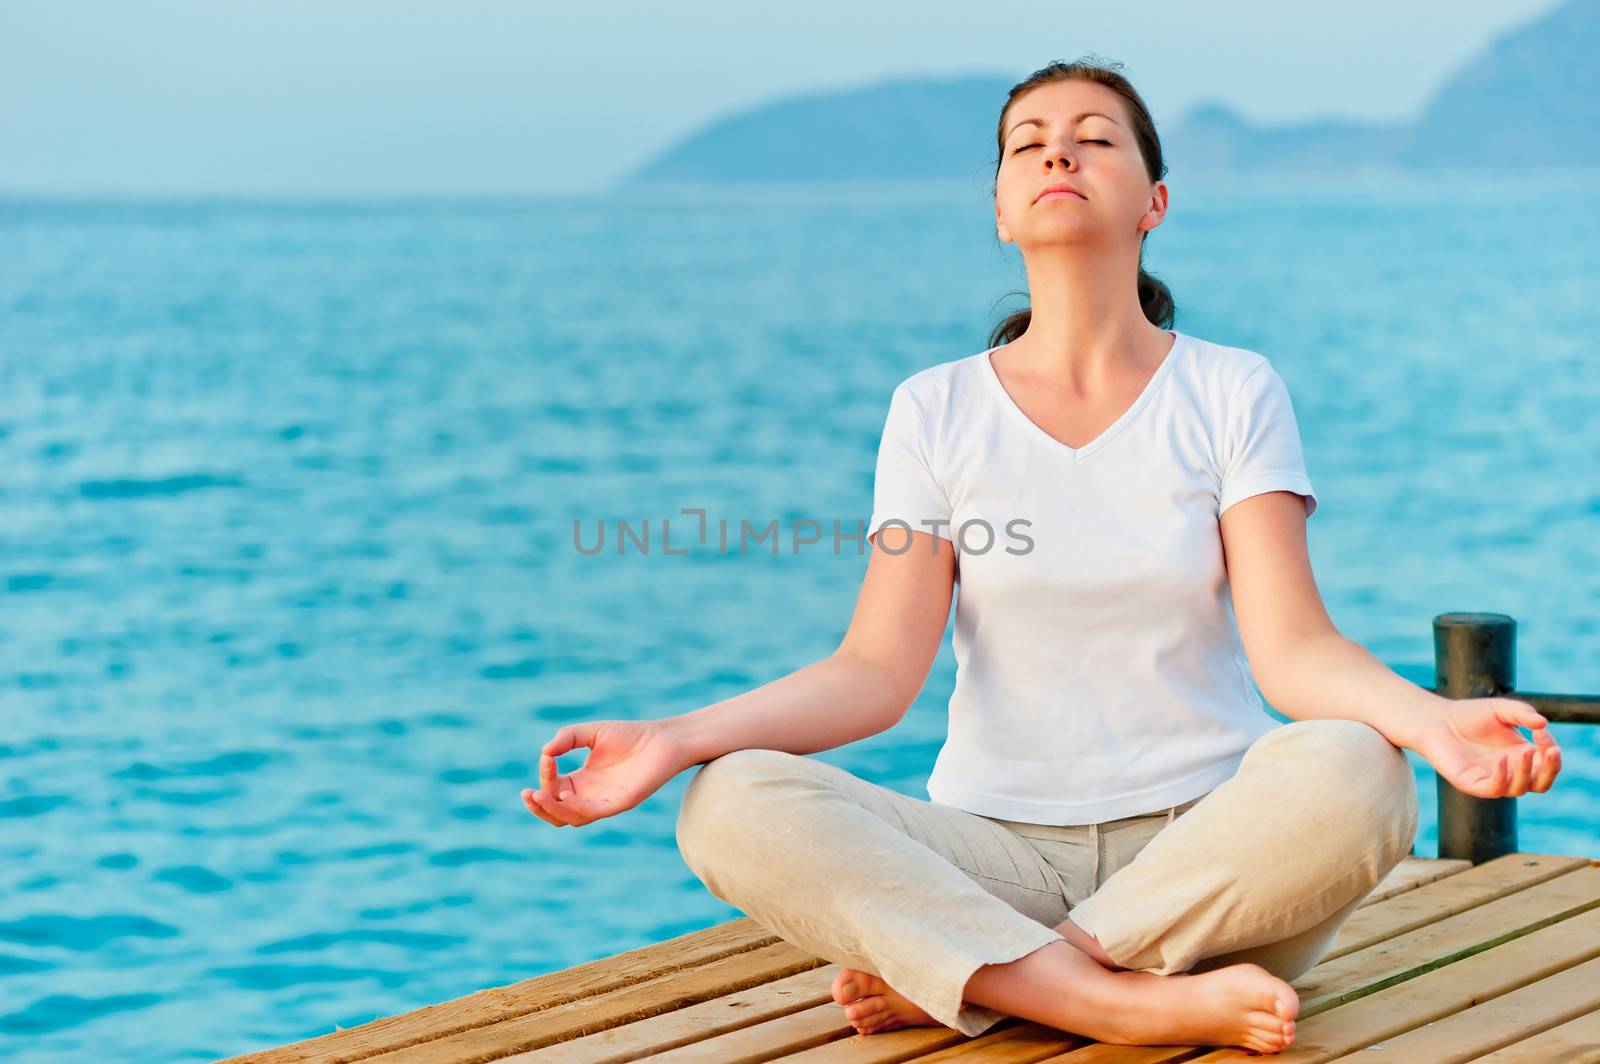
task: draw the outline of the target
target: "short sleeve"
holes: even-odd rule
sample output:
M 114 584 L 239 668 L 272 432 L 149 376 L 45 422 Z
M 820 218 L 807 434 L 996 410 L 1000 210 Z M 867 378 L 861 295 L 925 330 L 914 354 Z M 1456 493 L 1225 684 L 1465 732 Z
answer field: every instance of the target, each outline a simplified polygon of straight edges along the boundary
M 945 491 L 936 478 L 929 456 L 931 449 L 926 424 L 907 387 L 902 382 L 892 394 L 878 450 L 874 479 L 873 509 L 866 534 L 869 540 L 889 520 L 903 521 L 912 531 L 924 531 L 948 540 L 952 538 L 949 526 L 952 510 Z
M 1301 439 L 1290 396 L 1285 383 L 1270 363 L 1264 361 L 1247 375 L 1228 411 L 1222 449 L 1222 470 L 1218 504 L 1218 516 L 1235 503 L 1255 495 L 1276 490 L 1286 490 L 1303 495 L 1308 519 L 1319 505 L 1304 463 Z

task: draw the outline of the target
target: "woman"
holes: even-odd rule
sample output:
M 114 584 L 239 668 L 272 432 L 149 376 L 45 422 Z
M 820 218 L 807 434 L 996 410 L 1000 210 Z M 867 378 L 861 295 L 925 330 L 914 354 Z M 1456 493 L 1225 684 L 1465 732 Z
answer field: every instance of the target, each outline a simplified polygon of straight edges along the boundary
M 1033 305 L 1000 324 L 987 351 L 919 371 L 894 389 L 878 454 L 868 569 L 848 631 L 832 656 L 739 696 L 664 721 L 599 721 L 562 727 L 542 751 L 539 788 L 522 792 L 528 810 L 553 825 L 582 825 L 633 807 L 683 769 L 704 762 L 686 789 L 676 831 L 683 858 L 712 892 L 803 949 L 842 965 L 832 991 L 859 1033 L 940 1023 L 974 1036 L 1008 1013 L 1111 1043 L 1230 1045 L 1272 1054 L 1293 1043 L 1299 1000 L 1290 984 L 1328 952 L 1343 921 L 1412 847 L 1419 813 L 1406 747 L 1419 753 L 1459 790 L 1485 798 L 1548 790 L 1559 768 L 1559 750 L 1533 707 L 1509 697 L 1448 701 L 1403 679 L 1333 627 L 1309 569 L 1305 523 L 1316 507 L 1287 390 L 1265 356 L 1173 331 L 1170 293 L 1141 268 L 1143 239 L 1166 215 L 1161 147 L 1143 100 L 1110 63 L 1048 65 L 1013 89 L 1000 117 L 994 194 L 998 237 L 1021 250 Z M 889 729 L 916 698 L 935 656 L 959 579 L 950 729 L 922 802 L 805 756 Z M 591 749 L 585 766 L 559 777 L 554 758 L 579 746 Z M 1283 725 L 1265 713 L 1250 674 L 1275 708 L 1294 720 Z

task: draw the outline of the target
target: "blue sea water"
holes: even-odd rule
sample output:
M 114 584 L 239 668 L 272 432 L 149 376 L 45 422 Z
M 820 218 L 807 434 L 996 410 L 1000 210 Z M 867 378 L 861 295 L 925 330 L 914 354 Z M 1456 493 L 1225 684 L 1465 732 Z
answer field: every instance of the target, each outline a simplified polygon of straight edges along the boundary
M 916 369 L 975 352 L 1026 284 L 1013 250 L 994 241 L 991 204 L 979 184 L 922 191 L 861 187 L 728 190 L 672 197 L 490 203 L 0 203 L 0 1052 L 41 1060 L 195 1061 L 260 1049 L 570 966 L 732 918 L 678 858 L 672 827 L 686 773 L 633 812 L 580 829 L 552 829 L 522 809 L 540 745 L 566 721 L 670 716 L 743 691 L 829 654 L 846 627 L 866 560 L 852 541 L 832 550 L 832 521 L 851 531 L 870 513 L 872 460 L 891 387 Z M 1413 680 L 1431 681 L 1431 618 L 1454 610 L 1501 611 L 1518 618 L 1520 688 L 1600 693 L 1600 312 L 1600 215 L 1593 172 L 1534 176 L 1173 184 L 1170 216 L 1146 245 L 1146 264 L 1173 287 L 1182 331 L 1266 353 L 1290 385 L 1320 506 L 1308 527 L 1319 586 L 1340 629 Z M 1554 790 L 1519 802 L 1523 850 L 1600 855 L 1600 743 L 1594 730 L 1557 725 L 1568 763 Z M 947 643 L 914 710 L 894 731 L 818 756 L 918 797 L 939 744 L 954 667 Z M 717 548 L 718 521 L 782 524 L 782 552 Z M 573 521 L 612 526 L 607 551 L 590 557 L 574 547 Z M 1435 853 L 1431 772 L 1416 761 L 1425 810 L 1419 853 Z M 652 528 L 649 550 L 616 551 L 616 521 Z M 792 549 L 792 530 L 817 520 L 824 542 Z M 683 509 L 705 509 L 713 534 L 701 546 Z

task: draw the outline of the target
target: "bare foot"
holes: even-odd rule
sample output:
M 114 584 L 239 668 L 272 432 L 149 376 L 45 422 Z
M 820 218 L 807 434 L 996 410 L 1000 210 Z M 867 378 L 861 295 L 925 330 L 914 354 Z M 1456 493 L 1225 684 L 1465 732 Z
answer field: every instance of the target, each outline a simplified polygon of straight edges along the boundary
M 1293 987 L 1256 964 L 1240 963 L 1205 972 L 1162 975 L 1136 970 L 1108 970 L 1063 941 L 1057 944 L 1074 972 L 1069 984 L 1075 992 L 1062 997 L 1050 993 L 1046 1011 L 1061 1015 L 1028 1015 L 1033 1019 L 1107 1043 L 1132 1045 L 1235 1046 L 1267 1055 L 1281 1052 L 1293 1044 L 1300 1002 Z M 846 1008 L 846 1017 L 860 1034 L 871 1034 L 907 1026 L 943 1026 L 876 975 L 843 967 L 831 987 L 834 1000 Z
M 1106 972 L 1106 979 L 1086 979 L 1079 988 L 1090 1015 L 1098 1015 L 1097 1029 L 1081 1031 L 1100 1041 L 1119 1044 L 1235 1046 L 1261 1053 L 1280 1053 L 1293 1043 L 1300 998 L 1290 985 L 1254 963 L 1240 963 L 1197 974 L 1158 975 L 1142 971 Z
M 846 1017 L 859 1034 L 870 1034 L 906 1026 L 943 1026 L 924 1011 L 893 989 L 881 977 L 845 966 L 835 978 L 832 988 L 833 999 L 845 1007 Z

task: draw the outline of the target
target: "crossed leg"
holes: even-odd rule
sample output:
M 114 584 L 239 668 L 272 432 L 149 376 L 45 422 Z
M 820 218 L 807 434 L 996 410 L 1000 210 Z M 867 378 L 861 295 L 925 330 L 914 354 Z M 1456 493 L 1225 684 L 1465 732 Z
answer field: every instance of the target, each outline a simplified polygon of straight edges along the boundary
M 1256 963 L 1288 982 L 1301 976 L 1328 952 L 1345 920 L 1412 848 L 1420 814 L 1413 775 L 1405 754 L 1369 725 L 1343 718 L 1292 721 L 1268 732 L 1247 750 L 1236 773 L 1157 835 L 1070 912 L 1073 924 L 1097 940 L 1118 966 L 1164 974 L 1205 971 L 1240 962 Z
M 1287 982 L 1321 957 L 1343 919 L 1407 851 L 1415 828 L 1415 798 L 1405 757 L 1372 728 L 1352 721 L 1304 721 L 1276 729 L 1250 749 L 1238 773 L 1163 831 L 1071 913 L 1056 872 L 1029 843 L 993 820 L 884 789 L 820 760 L 771 750 L 740 750 L 701 766 L 686 792 L 678 823 L 679 850 L 710 891 L 807 951 L 855 970 L 869 991 L 874 977 L 932 1020 L 975 1036 L 1009 1013 L 1109 1041 L 1133 1044 L 1235 1044 L 1271 1053 L 1288 1045 L 1298 1002 Z M 1306 785 L 1308 777 L 1353 781 L 1344 789 Z

